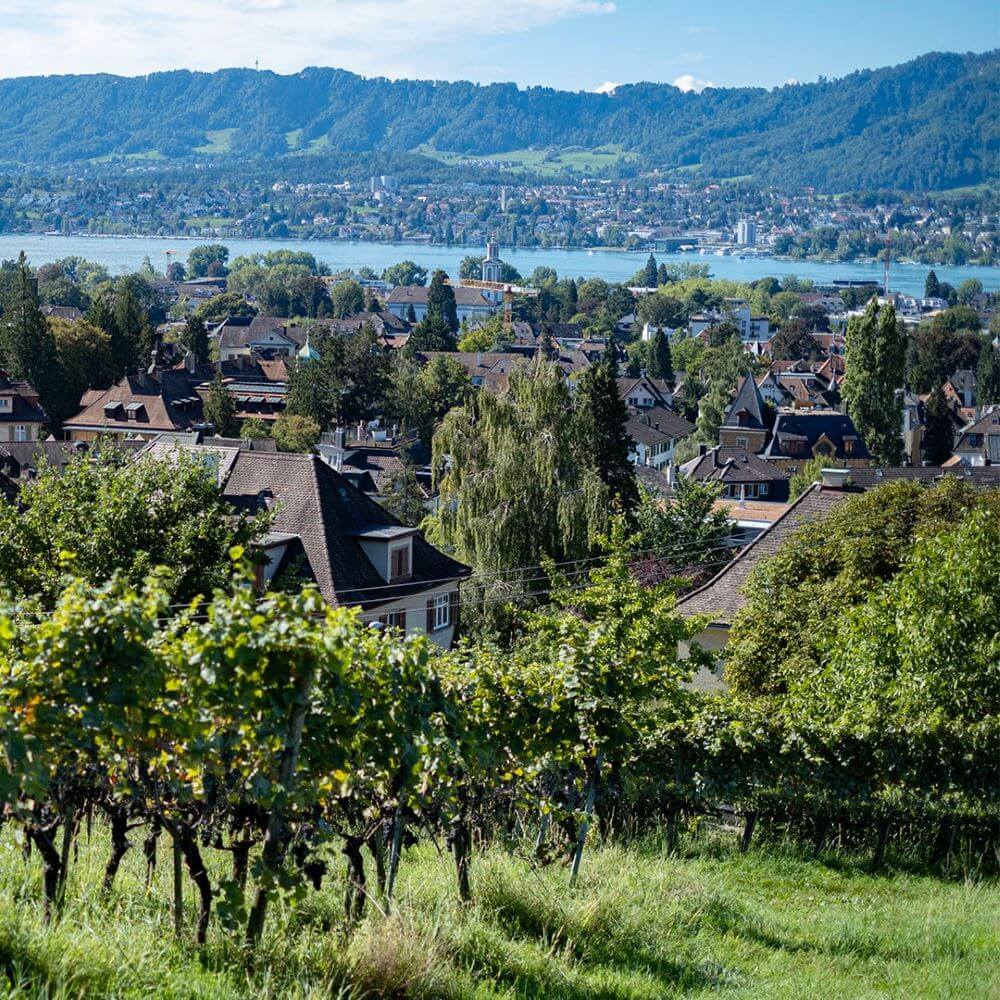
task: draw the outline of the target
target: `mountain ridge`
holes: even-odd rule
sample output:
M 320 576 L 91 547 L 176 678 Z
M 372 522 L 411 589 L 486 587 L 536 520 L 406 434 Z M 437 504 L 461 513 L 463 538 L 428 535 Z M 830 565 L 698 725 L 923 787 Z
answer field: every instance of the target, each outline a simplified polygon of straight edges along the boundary
M 322 149 L 325 153 L 406 152 L 421 146 L 468 156 L 489 156 L 544 143 L 559 148 L 616 146 L 641 155 L 644 166 L 664 171 L 697 168 L 703 178 L 751 176 L 762 182 L 835 191 L 867 188 L 936 189 L 979 183 L 994 178 L 1000 117 L 996 95 L 1000 72 L 1000 49 L 982 53 L 930 53 L 898 66 L 859 70 L 838 79 L 776 87 L 710 88 L 696 95 L 661 83 L 622 84 L 611 93 L 561 91 L 548 87 L 363 77 L 337 68 L 309 67 L 291 75 L 237 68 L 206 72 L 175 70 L 133 78 L 106 74 L 8 78 L 0 81 L 0 161 L 21 165 L 66 164 L 123 156 L 184 160 L 211 157 L 275 158 L 304 149 Z M 207 133 L 227 134 L 219 147 Z

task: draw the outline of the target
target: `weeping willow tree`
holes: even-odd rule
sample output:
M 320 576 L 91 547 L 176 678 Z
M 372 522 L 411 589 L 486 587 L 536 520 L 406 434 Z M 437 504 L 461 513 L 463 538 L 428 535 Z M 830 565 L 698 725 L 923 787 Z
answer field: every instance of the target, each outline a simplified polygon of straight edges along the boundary
M 608 527 L 609 494 L 594 465 L 592 449 L 587 444 L 585 423 L 576 409 L 559 369 L 540 358 L 513 369 L 504 392 L 479 391 L 462 407 L 449 411 L 433 440 L 433 466 L 440 495 L 439 510 L 427 528 L 431 540 L 450 549 L 457 558 L 473 566 L 477 574 L 473 582 L 488 603 L 546 586 L 537 567 L 545 558 L 561 561 L 584 557 L 592 551 L 596 537 Z

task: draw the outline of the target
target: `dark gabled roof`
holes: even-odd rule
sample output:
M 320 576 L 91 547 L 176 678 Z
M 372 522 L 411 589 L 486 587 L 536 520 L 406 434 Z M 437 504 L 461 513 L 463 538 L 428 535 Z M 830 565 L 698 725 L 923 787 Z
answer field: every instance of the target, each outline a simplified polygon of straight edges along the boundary
M 226 498 L 238 508 L 255 511 L 269 506 L 274 512 L 273 530 L 298 535 L 312 574 L 325 600 L 336 605 L 360 605 L 365 608 L 409 596 L 418 599 L 421 592 L 439 583 L 467 576 L 469 569 L 428 544 L 419 534 L 413 537 L 412 574 L 410 581 L 388 585 L 366 556 L 357 536 L 374 528 L 399 528 L 400 522 L 315 455 L 239 452 L 222 489 Z
M 769 444 L 761 454 L 765 458 L 785 457 L 802 458 L 802 453 L 789 455 L 784 446 L 789 441 L 805 441 L 808 449 L 812 450 L 824 435 L 836 450 L 829 458 L 860 460 L 871 458 L 866 447 L 850 417 L 846 414 L 835 411 L 815 411 L 781 411 L 777 416 Z M 844 443 L 849 438 L 852 442 L 852 450 L 847 453 Z
M 698 481 L 709 481 L 726 483 L 769 482 L 789 480 L 790 476 L 785 470 L 742 448 L 723 446 L 716 446 L 680 466 L 680 472 L 687 478 L 692 478 Z
M 969 392 L 975 395 L 976 385 L 976 373 L 970 369 L 957 369 L 950 377 L 947 381 L 956 391 L 963 392 Z
M 231 317 L 215 328 L 214 333 L 220 337 L 220 347 L 232 348 L 245 347 L 259 341 L 270 333 L 275 332 L 291 342 L 297 347 L 302 347 L 306 339 L 306 332 L 304 328 L 291 324 L 289 320 L 268 316 L 256 316 L 252 317 Z
M 973 486 L 983 488 L 1000 487 L 1000 466 L 966 466 L 961 464 L 949 466 L 918 466 L 868 467 L 852 468 L 849 473 L 849 478 L 854 487 L 864 491 L 894 480 L 905 480 L 931 484 L 936 482 L 948 475 Z
M 709 581 L 678 602 L 677 609 L 683 616 L 707 615 L 710 624 L 729 626 L 746 602 L 742 590 L 752 571 L 763 561 L 772 556 L 802 528 L 820 519 L 841 502 L 851 496 L 849 492 L 829 489 L 815 483 L 787 508 L 787 512 L 766 529 Z
M 695 429 L 694 425 L 675 412 L 660 405 L 638 410 L 630 409 L 626 429 L 630 437 L 639 444 L 652 445 L 685 437 Z
M 77 322 L 84 318 L 84 312 L 77 307 L 56 305 L 43 305 L 40 309 L 43 315 L 48 318 L 65 320 L 71 322 Z
M 0 369 L 0 394 L 11 399 L 10 410 L 0 410 L 0 422 L 11 423 L 43 423 L 48 419 L 46 414 L 39 404 L 37 393 L 27 382 L 10 378 L 4 370 Z
M 733 402 L 727 411 L 722 422 L 722 427 L 735 427 L 755 429 L 766 429 L 764 413 L 764 403 L 756 383 L 752 375 L 746 375 L 743 380 Z
M 430 289 L 429 286 L 396 286 L 391 291 L 386 300 L 387 304 L 405 305 L 409 304 L 426 306 Z M 452 285 L 457 307 L 486 307 L 495 308 L 494 303 L 484 297 L 480 289 L 461 285 Z

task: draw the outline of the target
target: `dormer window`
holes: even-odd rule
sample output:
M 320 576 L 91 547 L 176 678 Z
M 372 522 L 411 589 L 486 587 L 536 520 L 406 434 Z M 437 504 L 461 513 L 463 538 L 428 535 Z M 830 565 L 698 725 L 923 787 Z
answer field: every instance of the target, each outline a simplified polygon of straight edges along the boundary
M 12 412 L 12 397 L 8 396 L 0 396 L 0 412 Z
M 411 539 L 406 539 L 404 544 L 390 549 L 390 581 L 394 581 L 407 578 L 411 575 L 412 546 Z

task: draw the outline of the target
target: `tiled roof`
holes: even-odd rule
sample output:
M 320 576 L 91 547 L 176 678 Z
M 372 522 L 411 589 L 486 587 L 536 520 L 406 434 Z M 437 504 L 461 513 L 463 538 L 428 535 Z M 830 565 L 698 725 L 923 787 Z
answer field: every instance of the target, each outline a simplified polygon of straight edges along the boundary
M 848 492 L 828 489 L 816 484 L 788 506 L 785 513 L 746 547 L 717 574 L 705 584 L 677 603 L 677 611 L 686 616 L 707 615 L 711 624 L 730 625 L 745 603 L 745 597 L 742 590 L 752 571 L 764 560 L 772 556 L 802 528 L 823 517 L 838 504 L 853 494 Z
M 387 304 L 404 305 L 412 304 L 426 306 L 430 288 L 425 286 L 395 286 L 389 294 L 386 300 Z M 460 307 L 474 307 L 495 308 L 494 304 L 485 298 L 478 289 L 461 285 L 451 285 L 455 297 L 456 305 Z
M 675 440 L 686 436 L 694 430 L 694 425 L 675 412 L 658 405 L 637 411 L 631 410 L 626 426 L 626 431 L 635 442 L 650 445 L 657 444 L 664 441 Z
M 49 418 L 39 404 L 37 392 L 26 382 L 10 378 L 6 372 L 0 369 L 0 395 L 11 399 L 10 409 L 0 409 L 0 422 L 15 423 L 43 423 Z
M 834 454 L 828 458 L 862 460 L 870 458 L 868 451 L 850 417 L 846 414 L 835 411 L 779 412 L 775 422 L 770 442 L 761 455 L 765 458 L 781 457 L 790 458 L 803 458 L 805 453 L 799 452 L 789 453 L 786 446 L 789 441 L 805 441 L 807 453 L 811 451 L 824 435 L 834 448 Z M 845 447 L 844 440 L 850 440 L 852 447 L 849 453 Z
M 977 487 L 987 488 L 1000 486 L 1000 466 L 919 466 L 867 467 L 851 468 L 849 478 L 854 487 L 864 490 L 871 489 L 885 482 L 901 479 L 931 484 L 937 481 L 946 475 L 951 475 L 960 480 Z
M 733 402 L 727 411 L 721 425 L 727 427 L 737 427 L 755 429 L 766 429 L 764 414 L 764 404 L 755 380 L 751 375 L 746 375 L 743 380 Z
M 698 481 L 710 481 L 726 483 L 767 482 L 786 480 L 790 478 L 788 473 L 777 466 L 742 448 L 722 446 L 716 446 L 680 466 L 681 473 L 687 478 L 692 478 Z
M 428 544 L 419 534 L 414 536 L 411 581 L 388 585 L 365 555 L 357 538 L 358 532 L 377 527 L 398 527 L 400 522 L 315 455 L 239 452 L 222 490 L 227 499 L 241 509 L 258 510 L 269 504 L 274 512 L 273 529 L 299 536 L 311 572 L 324 598 L 332 604 L 372 606 L 409 596 L 418 599 L 421 592 L 440 581 L 466 576 L 468 569 Z
M 225 348 L 247 347 L 263 339 L 271 332 L 276 332 L 300 348 L 305 342 L 307 332 L 304 328 L 291 324 L 288 320 L 275 317 L 256 316 L 251 318 L 241 317 L 231 317 L 214 329 L 213 333 L 219 337 L 220 347 Z

